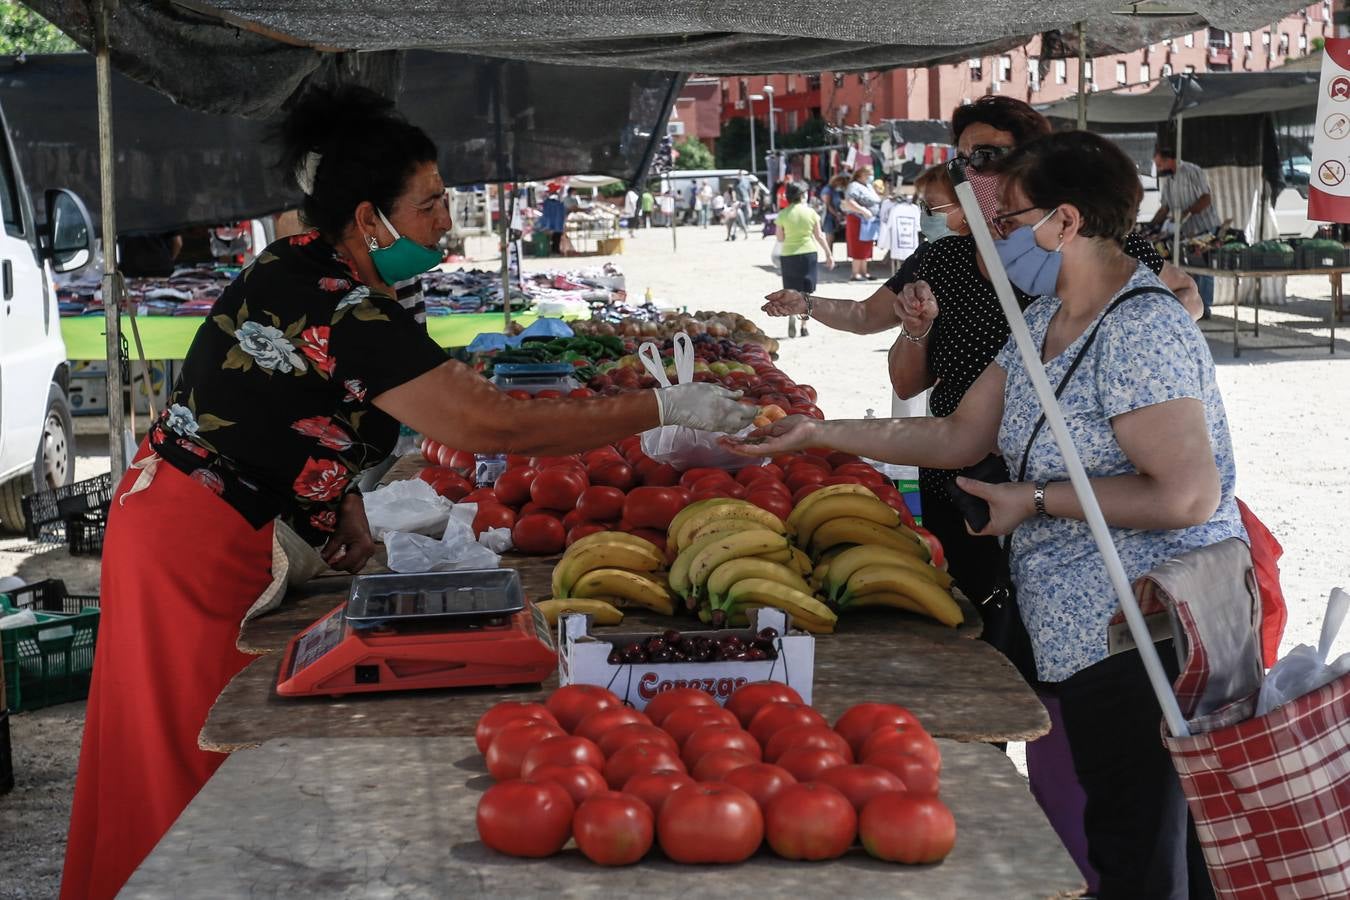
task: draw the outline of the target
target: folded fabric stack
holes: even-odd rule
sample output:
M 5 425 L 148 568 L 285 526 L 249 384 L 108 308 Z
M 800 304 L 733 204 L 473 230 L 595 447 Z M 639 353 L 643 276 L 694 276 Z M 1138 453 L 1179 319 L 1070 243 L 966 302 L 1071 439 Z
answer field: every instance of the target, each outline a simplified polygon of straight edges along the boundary
M 139 315 L 206 316 L 218 297 L 239 272 L 237 267 L 199 266 L 179 269 L 167 278 L 125 278 L 128 302 L 135 305 Z M 61 316 L 101 315 L 103 311 L 101 286 L 99 273 L 91 271 L 56 287 Z

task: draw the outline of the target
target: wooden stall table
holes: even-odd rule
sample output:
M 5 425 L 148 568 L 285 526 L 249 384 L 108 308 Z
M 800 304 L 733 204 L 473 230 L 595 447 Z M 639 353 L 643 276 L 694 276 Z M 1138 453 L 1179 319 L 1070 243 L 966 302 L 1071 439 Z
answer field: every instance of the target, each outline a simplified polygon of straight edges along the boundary
M 1350 267 L 1329 267 L 1306 269 L 1219 269 L 1191 266 L 1182 266 L 1182 270 L 1193 276 L 1209 276 L 1217 278 L 1230 278 L 1234 280 L 1233 353 L 1234 358 L 1241 356 L 1239 311 L 1240 307 L 1240 287 L 1242 279 L 1318 275 L 1326 275 L 1330 280 L 1332 295 L 1328 321 L 1330 329 L 1329 352 L 1334 354 L 1336 347 L 1336 323 L 1343 319 L 1345 314 L 1342 286 L 1342 276 L 1350 271 Z M 1260 306 L 1259 301 L 1253 303 L 1254 319 L 1252 337 L 1259 337 L 1259 318 Z M 1309 344 L 1283 344 L 1259 348 L 1265 350 L 1306 348 Z
M 957 843 L 947 859 L 936 865 L 900 866 L 873 860 L 857 847 L 836 861 L 791 863 L 763 851 L 740 866 L 682 866 L 666 860 L 657 850 L 633 867 L 605 868 L 590 864 L 573 846 L 546 860 L 513 859 L 491 852 L 477 840 L 474 808 L 489 782 L 471 737 L 401 738 L 381 736 L 358 740 L 281 739 L 230 757 L 195 798 L 124 887 L 123 895 L 146 899 L 190 897 L 235 898 L 496 897 L 604 897 L 683 898 L 691 896 L 835 898 L 845 896 L 912 898 L 1045 898 L 1077 895 L 1084 889 L 1082 878 L 1009 760 L 992 746 L 939 741 L 943 757 L 942 795 L 957 821 Z

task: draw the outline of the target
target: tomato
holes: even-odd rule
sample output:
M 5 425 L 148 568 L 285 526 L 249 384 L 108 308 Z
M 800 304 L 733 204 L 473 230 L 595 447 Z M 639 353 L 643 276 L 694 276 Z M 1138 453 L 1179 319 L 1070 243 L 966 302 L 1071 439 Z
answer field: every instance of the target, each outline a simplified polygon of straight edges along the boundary
M 932 564 L 937 567 L 941 568 L 945 566 L 945 555 L 939 539 L 931 532 L 919 526 L 915 525 L 910 528 L 922 538 L 928 547 Z
M 549 764 L 537 767 L 529 774 L 529 779 L 535 781 L 551 781 L 563 786 L 575 803 L 579 804 L 591 795 L 608 790 L 606 782 L 599 771 L 587 765 L 563 765 Z
M 828 785 L 817 783 L 787 785 L 770 803 L 764 813 L 766 841 L 776 854 L 786 859 L 815 861 L 838 858 L 850 848 L 857 833 L 858 815 L 850 801 L 839 791 Z
M 745 498 L 750 503 L 777 516 L 781 520 L 786 520 L 792 511 L 793 505 L 789 496 L 774 490 L 751 490 Z
M 807 466 L 796 466 L 789 470 L 785 478 L 786 485 L 796 493 L 805 487 L 822 485 L 829 475 L 826 471 L 819 468 Z
M 513 389 L 505 392 L 509 397 L 518 400 L 533 400 L 533 395 L 522 389 Z
M 805 748 L 832 751 L 838 754 L 849 762 L 853 762 L 853 753 L 845 740 L 835 732 L 826 726 L 809 724 L 789 725 L 773 734 L 765 746 L 765 761 L 775 762 L 789 749 Z
M 588 467 L 587 472 L 590 482 L 594 485 L 601 485 L 613 487 L 622 490 L 628 490 L 636 484 L 636 478 L 633 469 L 627 464 L 619 460 L 604 461 Z
M 516 513 L 509 508 L 494 501 L 479 503 L 472 525 L 475 536 L 481 535 L 484 531 L 495 528 L 513 529 L 516 521 Z
M 873 467 L 864 463 L 849 463 L 835 469 L 834 474 L 838 476 L 853 476 L 858 478 L 868 485 L 882 485 L 887 483 L 886 477 Z
M 432 485 L 438 480 L 448 474 L 455 474 L 439 464 L 434 464 L 423 468 L 418 473 L 418 479 Z
M 816 725 L 828 727 L 827 720 L 817 711 L 807 706 L 783 701 L 776 701 L 760 707 L 751 720 L 747 729 L 750 733 L 763 747 L 775 733 L 787 727 L 795 725 Z
M 584 521 L 612 521 L 622 516 L 625 499 L 625 493 L 617 488 L 603 485 L 586 487 L 576 500 L 575 508 Z
M 865 807 L 859 821 L 859 834 L 864 847 L 870 855 L 887 861 L 915 864 L 940 862 L 953 848 L 956 837 L 956 823 L 949 809 L 936 797 L 916 795 L 912 793 L 888 793 L 876 796 Z
M 768 681 L 748 683 L 736 690 L 726 704 L 726 709 L 737 717 L 743 727 L 748 725 L 760 707 L 772 702 L 790 702 L 804 705 L 803 700 L 796 690 L 780 682 Z
M 759 743 L 739 726 L 719 725 L 708 725 L 693 732 L 681 745 L 681 757 L 691 771 L 703 755 L 714 750 L 734 750 L 752 757 L 758 762 L 763 758 Z
M 530 857 L 549 857 L 561 850 L 571 836 L 571 826 L 575 805 L 567 791 L 559 784 L 547 781 L 509 780 L 492 786 L 481 796 L 477 809 L 476 819 L 479 836 L 485 845 L 498 852 L 513 856 Z
M 578 499 L 588 486 L 585 473 L 566 465 L 555 465 L 541 469 L 530 485 L 530 496 L 534 502 L 547 509 L 568 510 L 575 508 Z
M 807 496 L 817 490 L 825 486 L 823 483 L 809 483 L 804 486 L 794 490 L 792 497 L 794 507 L 797 505 Z
M 766 763 L 755 763 L 735 768 L 724 774 L 720 780 L 745 791 L 753 797 L 762 810 L 786 787 L 797 783 L 797 779 L 790 773 L 777 765 Z
M 536 469 L 527 466 L 515 468 L 509 468 L 498 476 L 493 488 L 499 501 L 505 505 L 515 507 L 519 507 L 530 499 L 530 486 L 538 473 Z
M 938 774 L 927 761 L 917 756 L 893 750 L 882 750 L 867 758 L 865 765 L 886 769 L 899 777 L 911 793 L 934 796 L 938 794 L 940 783 Z
M 634 536 L 642 538 L 655 546 L 664 553 L 667 548 L 667 536 L 665 532 L 660 530 L 647 528 L 629 528 L 628 533 Z
M 622 792 L 639 798 L 648 805 L 654 816 L 658 816 L 665 801 L 670 794 L 685 786 L 695 784 L 695 780 L 686 773 L 674 771 L 659 771 L 635 775 L 623 784 Z
M 659 692 L 647 705 L 644 711 L 654 725 L 660 726 L 668 715 L 678 709 L 691 706 L 716 707 L 718 703 L 707 692 L 691 687 L 678 687 Z
M 581 453 L 581 460 L 585 466 L 589 469 L 592 465 L 603 462 L 622 461 L 623 458 L 619 451 L 613 446 L 605 446 Z
M 594 712 L 582 719 L 570 733 L 597 743 L 606 733 L 621 726 L 632 724 L 651 725 L 650 720 L 641 712 L 629 707 L 622 706 L 608 708 Z
M 825 771 L 817 778 L 816 783 L 828 784 L 849 799 L 855 809 L 860 813 L 870 799 L 878 794 L 905 791 L 907 787 L 902 779 L 891 771 L 880 767 L 859 764 L 840 767 Z
M 480 717 L 475 730 L 475 741 L 480 752 L 486 752 L 496 734 L 507 725 L 521 719 L 538 719 L 560 728 L 554 716 L 542 704 L 520 701 L 503 701 L 496 704 Z
M 817 452 L 820 448 L 813 448 L 802 452 L 793 457 L 790 464 L 783 467 L 786 474 L 792 467 L 811 466 L 821 469 L 825 473 L 833 472 L 833 467 L 825 457 L 834 452 L 827 449 Z
M 447 468 L 452 468 L 451 464 L 456 452 L 454 449 L 445 445 L 439 445 L 436 449 L 436 461 L 439 466 Z
M 541 741 L 530 746 L 521 759 L 520 770 L 520 777 L 529 778 L 535 769 L 545 765 L 556 765 L 563 766 L 576 765 L 587 766 L 597 770 L 602 769 L 604 762 L 604 755 L 593 741 L 580 736 L 558 736 Z
M 686 772 L 686 767 L 675 752 L 660 744 L 646 743 L 635 743 L 619 749 L 605 763 L 603 773 L 611 789 L 617 790 L 636 774 L 665 771 Z
M 441 445 L 433 439 L 424 437 L 420 447 L 421 454 L 426 461 L 433 465 L 437 464 L 437 449 Z
M 639 463 L 637 470 L 641 476 L 643 485 L 658 487 L 663 486 L 672 486 L 678 483 L 679 473 L 674 467 L 667 464 L 647 460 L 645 464 Z
M 941 766 L 940 752 L 934 740 L 919 727 L 904 725 L 885 725 L 872 733 L 864 743 L 860 755 L 863 762 L 867 762 L 870 757 L 886 751 L 894 751 L 914 755 L 925 761 L 935 773 L 939 773 Z
M 638 743 L 654 743 L 664 746 L 673 751 L 678 751 L 678 746 L 668 734 L 653 725 L 634 722 L 613 727 L 600 736 L 596 743 L 606 758 L 628 745 Z
M 684 863 L 736 863 L 747 859 L 757 851 L 764 838 L 763 815 L 753 798 L 740 789 L 721 783 L 706 783 L 684 787 L 669 795 L 658 816 L 657 835 L 663 852 L 674 861 Z
M 913 515 L 905 501 L 903 494 L 895 487 L 888 484 L 869 486 L 875 495 L 899 514 L 902 523 L 913 529 L 916 524 Z
M 848 765 L 850 761 L 836 751 L 805 747 L 794 747 L 783 752 L 774 763 L 792 774 L 798 781 L 805 782 L 813 781 L 822 773 L 832 768 Z
M 724 469 L 704 467 L 695 467 L 685 471 L 679 478 L 679 484 L 682 488 L 693 490 L 693 485 L 706 478 L 729 482 L 734 480 L 730 474 Z
M 579 387 L 568 392 L 567 397 L 570 399 L 583 399 L 590 398 L 595 396 L 595 392 L 585 387 Z
M 918 719 L 905 708 L 892 704 L 869 702 L 854 705 L 844 712 L 835 722 L 834 730 L 847 740 L 857 757 L 861 754 L 862 746 L 871 733 L 886 724 L 907 724 L 919 727 Z
M 812 386 L 808 384 L 797 384 L 798 389 L 807 395 L 812 403 L 816 403 L 818 399 L 817 390 Z
M 561 392 L 555 389 L 545 389 L 534 392 L 533 399 L 537 400 L 542 399 L 560 399 L 562 396 Z
M 558 553 L 564 548 L 566 532 L 560 520 L 553 516 L 536 512 L 527 513 L 523 512 L 512 529 L 512 537 L 515 548 L 519 553 L 538 555 L 548 555 Z
M 569 532 L 578 525 L 582 524 L 585 521 L 578 510 L 574 509 L 562 516 L 561 520 L 565 531 Z
M 718 706 L 694 706 L 678 709 L 668 714 L 663 720 L 661 727 L 681 746 L 691 734 L 703 727 L 717 724 L 733 726 L 740 726 L 734 714 Z
M 564 736 L 564 732 L 558 726 L 540 719 L 530 718 L 512 722 L 501 728 L 493 738 L 485 754 L 485 762 L 490 775 L 497 781 L 519 778 L 521 765 L 526 752 L 535 744 L 554 737 Z
M 553 714 L 561 728 L 570 733 L 585 718 L 593 713 L 609 708 L 622 707 L 623 703 L 614 693 L 602 687 L 586 684 L 570 684 L 557 689 L 545 700 L 545 705 L 549 712 Z
M 442 463 L 460 474 L 468 477 L 472 475 L 476 467 L 476 459 L 474 454 L 470 452 L 462 450 L 454 450 L 449 458 L 449 462 Z
M 486 487 L 482 488 L 478 488 L 466 495 L 461 502 L 481 503 L 486 502 L 494 503 L 500 505 L 500 501 L 492 487 Z
M 627 865 L 640 861 L 652 847 L 654 836 L 654 817 L 651 810 L 641 799 L 611 790 L 588 797 L 577 809 L 573 818 L 572 829 L 578 848 L 585 857 L 596 864 L 607 866 Z
M 713 749 L 701 755 L 691 771 L 695 780 L 699 782 L 720 781 L 727 773 L 744 766 L 758 764 L 759 758 L 735 749 Z
M 841 451 L 831 451 L 825 458 L 828 463 L 833 467 L 837 468 L 842 465 L 863 463 L 859 456 Z M 808 395 L 808 402 L 815 403 L 816 401 L 814 397 Z
M 565 546 L 569 547 L 578 540 L 591 534 L 611 530 L 608 525 L 600 523 L 583 522 L 568 531 L 565 541 Z
M 740 470 L 734 478 L 737 482 L 749 488 L 757 481 L 765 479 L 773 480 L 782 478 L 783 470 L 770 462 L 762 466 L 748 466 Z
M 623 518 L 636 527 L 659 529 L 666 529 L 674 517 L 684 506 L 681 496 L 671 489 L 658 487 L 635 488 L 627 494 L 623 507 Z

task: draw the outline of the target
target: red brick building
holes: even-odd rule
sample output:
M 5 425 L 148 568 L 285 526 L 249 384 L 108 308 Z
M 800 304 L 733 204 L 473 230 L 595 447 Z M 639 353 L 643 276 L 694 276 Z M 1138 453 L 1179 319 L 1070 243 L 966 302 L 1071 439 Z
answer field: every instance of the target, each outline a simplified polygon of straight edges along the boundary
M 795 130 L 815 115 L 834 125 L 875 124 L 884 119 L 948 119 L 954 107 L 987 94 L 1004 94 L 1034 103 L 1052 102 L 1079 92 L 1078 60 L 1043 60 L 1040 36 L 1023 46 L 1005 54 L 970 59 L 954 65 L 870 72 L 737 76 L 719 78 L 719 123 L 752 114 L 766 123 L 770 112 L 765 86 L 771 84 L 775 131 L 779 134 Z M 1152 45 L 1130 53 L 1095 58 L 1088 63 L 1088 90 L 1146 90 L 1161 77 L 1181 72 L 1264 71 L 1315 51 L 1315 41 L 1335 36 L 1331 0 L 1322 0 L 1269 26 L 1245 32 L 1230 33 L 1211 28 Z M 677 108 L 682 122 L 698 121 L 696 136 L 710 145 L 717 135 L 708 134 L 709 79 L 692 79 Z M 756 93 L 765 99 L 751 100 Z

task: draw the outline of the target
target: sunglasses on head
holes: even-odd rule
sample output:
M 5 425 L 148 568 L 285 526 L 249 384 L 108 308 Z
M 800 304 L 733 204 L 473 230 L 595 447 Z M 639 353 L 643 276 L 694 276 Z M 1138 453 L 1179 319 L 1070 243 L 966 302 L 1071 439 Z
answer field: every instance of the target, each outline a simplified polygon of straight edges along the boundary
M 967 154 L 959 154 L 953 159 L 963 166 L 967 166 L 976 171 L 982 171 L 1010 151 L 1011 147 L 995 146 L 979 146 Z

